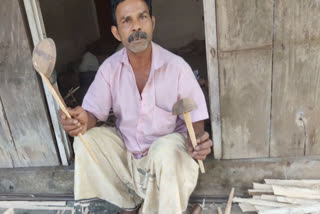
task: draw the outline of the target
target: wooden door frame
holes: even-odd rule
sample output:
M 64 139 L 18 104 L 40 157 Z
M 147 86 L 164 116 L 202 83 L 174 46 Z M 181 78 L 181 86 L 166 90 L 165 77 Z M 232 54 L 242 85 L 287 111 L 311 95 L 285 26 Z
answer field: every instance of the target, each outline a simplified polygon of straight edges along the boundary
M 59 106 L 58 106 L 46 85 L 42 82 L 49 111 L 57 144 L 62 166 L 68 166 L 72 157 L 72 152 L 71 145 L 65 132 L 60 124 L 58 116 Z M 31 33 L 33 44 L 34 46 L 39 43 L 42 39 L 46 38 L 46 34 L 40 7 L 39 0 L 23 0 L 24 5 Z
M 213 148 L 214 158 L 220 160 L 222 157 L 222 150 L 221 127 L 220 97 L 219 71 L 218 54 L 217 28 L 216 15 L 216 0 L 203 0 L 204 14 L 205 31 L 206 45 L 207 67 L 208 78 L 209 86 L 210 110 L 211 122 L 213 141 Z

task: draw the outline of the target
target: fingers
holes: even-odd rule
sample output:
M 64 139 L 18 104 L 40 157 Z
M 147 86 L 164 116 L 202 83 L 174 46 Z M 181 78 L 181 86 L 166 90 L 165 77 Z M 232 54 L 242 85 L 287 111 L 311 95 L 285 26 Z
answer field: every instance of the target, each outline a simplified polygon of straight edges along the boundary
M 71 136 L 76 136 L 83 131 L 83 127 L 78 119 L 75 119 L 84 111 L 81 107 L 77 107 L 73 109 L 69 108 L 68 109 L 69 114 L 74 118 L 67 118 L 66 114 L 61 110 L 59 110 L 59 114 L 61 123 L 64 130 Z
M 82 126 L 78 123 L 79 124 L 63 124 L 63 129 L 68 132 L 72 131 L 81 127 Z
M 205 160 L 208 154 L 210 154 L 212 145 L 212 141 L 210 140 L 208 140 L 204 142 L 198 145 L 197 145 L 196 149 L 192 152 L 192 157 L 198 160 Z
M 208 132 L 204 132 L 204 134 L 201 134 L 203 135 L 197 138 L 197 142 L 198 144 L 205 141 L 209 140 L 209 136 Z
M 68 132 L 70 136 L 74 137 L 79 135 L 80 132 L 81 134 L 82 128 L 83 127 L 79 127 L 76 129 Z
M 60 109 L 58 112 L 60 118 L 63 119 L 63 120 L 67 118 L 67 117 L 64 112 Z
M 188 139 L 186 143 L 186 147 L 189 154 L 193 154 L 192 153 L 194 149 L 192 144 L 189 138 Z
M 73 109 L 69 108 L 68 109 L 69 114 L 73 117 L 77 117 L 79 114 L 83 113 L 84 109 L 82 107 L 78 106 L 74 108 Z
M 194 156 L 193 158 L 197 160 L 201 160 L 204 161 L 206 159 L 207 155 L 203 156 Z
M 209 148 L 202 150 L 198 151 L 194 151 L 191 153 L 195 156 L 203 156 L 207 155 L 211 152 L 211 148 Z
M 205 160 L 208 154 L 210 154 L 212 145 L 213 145 L 212 141 L 209 138 L 209 134 L 206 132 L 204 132 L 204 134 L 197 138 L 197 141 L 198 145 L 197 145 L 192 153 L 192 157 L 198 160 Z
M 195 151 L 198 151 L 205 150 L 212 147 L 213 144 L 211 140 L 209 138 L 208 140 L 201 143 L 196 146 Z

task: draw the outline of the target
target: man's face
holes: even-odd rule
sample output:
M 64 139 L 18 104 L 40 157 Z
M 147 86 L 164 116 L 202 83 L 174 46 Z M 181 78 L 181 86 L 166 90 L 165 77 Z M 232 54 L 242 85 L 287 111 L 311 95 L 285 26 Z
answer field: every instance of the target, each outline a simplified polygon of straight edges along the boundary
M 155 24 L 155 20 L 154 17 L 150 17 L 148 7 L 144 0 L 125 0 L 119 4 L 116 10 L 117 27 L 113 26 L 112 31 L 113 35 L 120 41 L 121 41 L 126 48 L 135 53 L 143 52 L 150 44 L 152 40 L 152 36 Z

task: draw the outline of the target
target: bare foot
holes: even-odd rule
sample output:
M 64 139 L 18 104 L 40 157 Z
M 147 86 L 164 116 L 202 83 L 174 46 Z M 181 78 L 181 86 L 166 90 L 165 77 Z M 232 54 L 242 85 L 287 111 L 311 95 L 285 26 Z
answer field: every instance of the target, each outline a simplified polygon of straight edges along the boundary
M 202 214 L 202 208 L 199 204 L 195 204 L 197 205 L 194 205 L 191 211 L 191 214 Z

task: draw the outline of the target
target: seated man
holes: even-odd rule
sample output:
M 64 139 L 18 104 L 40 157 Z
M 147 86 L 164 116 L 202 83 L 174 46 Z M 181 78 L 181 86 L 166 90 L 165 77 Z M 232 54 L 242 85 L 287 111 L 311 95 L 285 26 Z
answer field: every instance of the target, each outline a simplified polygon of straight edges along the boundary
M 141 213 L 180 214 L 187 208 L 189 198 L 197 183 L 199 166 L 194 159 L 204 160 L 211 150 L 212 142 L 204 129 L 204 120 L 208 118 L 208 114 L 204 96 L 197 82 L 189 65 L 181 58 L 164 49 L 151 41 L 155 24 L 155 19 L 151 14 L 150 2 L 146 0 L 112 0 L 114 24 L 111 29 L 114 36 L 125 46 L 106 60 L 100 67 L 98 72 L 84 99 L 82 106 L 68 110 L 74 119 L 69 119 L 60 111 L 61 121 L 65 130 L 72 136 L 82 133 L 96 157 L 98 162 L 91 157 L 83 143 L 76 137 L 74 142 L 75 160 L 75 182 L 74 191 L 76 200 L 94 198 L 100 198 L 118 206 L 122 209 L 122 213 L 138 213 L 137 209 L 141 206 Z M 199 108 L 190 113 L 199 145 L 194 150 L 189 139 L 183 117 L 172 115 L 171 111 L 174 104 L 182 98 L 192 98 Z M 97 120 L 106 121 L 111 107 L 117 119 L 116 128 L 106 127 L 95 127 Z

